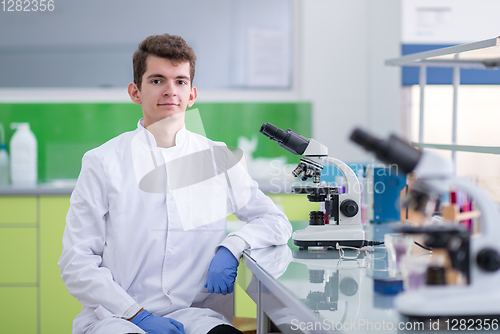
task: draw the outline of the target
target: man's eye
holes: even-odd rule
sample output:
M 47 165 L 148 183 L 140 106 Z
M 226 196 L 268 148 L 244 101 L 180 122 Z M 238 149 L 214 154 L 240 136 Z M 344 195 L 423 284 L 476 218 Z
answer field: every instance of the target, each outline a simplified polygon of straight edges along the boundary
M 161 81 L 158 79 L 153 79 L 152 82 L 154 84 L 159 84 Z
M 187 82 L 183 80 L 179 80 L 178 83 L 178 84 L 182 85 L 186 85 L 187 83 Z

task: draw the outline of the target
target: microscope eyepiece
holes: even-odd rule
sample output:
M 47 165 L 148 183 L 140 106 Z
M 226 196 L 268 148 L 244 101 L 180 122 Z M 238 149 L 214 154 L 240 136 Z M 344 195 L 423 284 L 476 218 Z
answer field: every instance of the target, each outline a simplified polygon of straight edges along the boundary
M 363 147 L 367 150 L 369 151 L 376 152 L 382 150 L 383 150 L 383 141 L 380 139 L 376 137 L 361 129 L 357 128 L 352 133 L 350 137 L 351 140 L 356 143 Z
M 266 123 L 261 126 L 260 131 L 260 132 L 268 137 L 272 140 L 279 141 L 277 142 L 282 142 L 286 137 L 286 133 L 281 129 L 270 123 Z
M 405 173 L 409 173 L 414 170 L 423 153 L 418 150 L 405 141 L 395 135 L 391 135 L 387 140 L 383 140 L 376 137 L 363 130 L 358 128 L 353 131 L 350 137 L 350 139 L 364 148 L 369 151 L 375 153 L 376 157 L 382 161 L 389 164 L 394 164 Z
M 265 123 L 260 127 L 260 132 L 272 140 L 277 141 L 279 145 L 294 154 L 298 155 L 302 155 L 306 149 L 309 144 L 309 140 L 301 135 L 290 129 L 284 131 L 281 129 L 270 123 Z

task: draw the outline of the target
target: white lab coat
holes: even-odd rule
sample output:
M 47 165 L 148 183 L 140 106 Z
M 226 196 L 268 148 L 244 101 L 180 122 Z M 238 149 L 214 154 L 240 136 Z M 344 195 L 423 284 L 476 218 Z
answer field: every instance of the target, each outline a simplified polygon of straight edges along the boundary
M 158 148 L 151 133 L 143 128 L 141 119 L 135 131 L 125 133 L 86 153 L 82 162 L 82 169 L 72 196 L 63 239 L 63 251 L 59 262 L 62 277 L 69 292 L 83 304 L 82 313 L 74 320 L 73 333 L 83 333 L 98 321 L 106 318 L 126 316 L 139 306 L 158 316 L 165 316 L 181 309 L 185 320 L 192 306 L 217 308 L 217 299 L 223 302 L 225 296 L 210 294 L 204 287 L 208 268 L 218 246 L 225 245 L 237 258 L 245 247 L 258 248 L 286 243 L 291 235 L 291 226 L 284 214 L 257 188 L 257 184 L 241 168 L 232 169 L 233 189 L 227 188 L 228 181 L 223 173 L 218 175 L 219 183 L 211 197 L 215 203 L 231 211 L 241 220 L 249 222 L 238 231 L 226 237 L 226 217 L 193 225 L 193 221 L 203 219 L 203 211 L 211 208 L 204 203 L 196 204 L 196 191 L 212 191 L 202 182 L 192 186 L 189 191 L 177 192 L 171 189 L 172 179 L 182 176 L 169 174 L 167 163 L 188 154 L 223 144 L 211 141 L 183 128 L 176 134 L 176 146 L 169 148 Z M 138 148 L 153 157 L 155 167 L 164 164 L 167 177 L 166 192 L 145 192 L 138 187 L 138 175 L 145 173 L 137 166 Z M 185 203 L 189 203 L 188 208 L 196 213 L 187 225 L 181 219 L 180 212 L 187 209 Z M 247 184 L 248 201 L 238 201 L 238 185 Z M 215 178 L 206 182 L 213 187 Z M 207 323 L 207 331 L 215 325 Z M 197 314 L 193 308 L 193 318 Z

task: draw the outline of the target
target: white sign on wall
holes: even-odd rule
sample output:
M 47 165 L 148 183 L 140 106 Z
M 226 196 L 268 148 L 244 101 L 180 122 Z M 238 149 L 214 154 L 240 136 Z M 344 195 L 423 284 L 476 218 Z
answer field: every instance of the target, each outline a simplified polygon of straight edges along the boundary
M 287 31 L 282 31 L 258 29 L 252 29 L 249 31 L 248 62 L 248 86 L 253 87 L 277 87 L 286 88 L 290 86 L 290 56 L 289 35 Z

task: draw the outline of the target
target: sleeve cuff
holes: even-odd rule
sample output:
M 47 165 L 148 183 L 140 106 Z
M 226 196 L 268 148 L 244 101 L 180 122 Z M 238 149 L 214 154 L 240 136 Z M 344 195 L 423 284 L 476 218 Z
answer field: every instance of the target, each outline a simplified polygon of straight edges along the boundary
M 248 243 L 240 237 L 236 235 L 234 235 L 226 237 L 222 243 L 218 245 L 217 249 L 222 246 L 228 249 L 238 261 L 242 255 L 243 250 L 244 250 L 250 247 Z
M 116 318 L 127 319 L 127 320 L 131 318 L 139 312 L 142 308 L 139 304 L 134 304 L 122 315 L 121 316 L 115 315 Z

